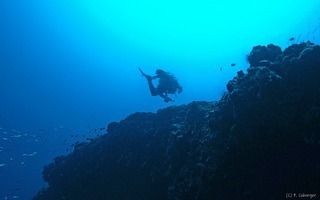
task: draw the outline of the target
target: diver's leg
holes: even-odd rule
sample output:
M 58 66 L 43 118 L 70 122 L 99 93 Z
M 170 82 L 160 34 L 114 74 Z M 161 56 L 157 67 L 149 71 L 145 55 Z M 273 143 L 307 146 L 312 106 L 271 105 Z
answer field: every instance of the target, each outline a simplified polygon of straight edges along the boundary
M 157 96 L 158 95 L 154 86 L 152 82 L 152 77 L 149 75 L 143 75 L 146 77 L 150 91 L 152 96 Z

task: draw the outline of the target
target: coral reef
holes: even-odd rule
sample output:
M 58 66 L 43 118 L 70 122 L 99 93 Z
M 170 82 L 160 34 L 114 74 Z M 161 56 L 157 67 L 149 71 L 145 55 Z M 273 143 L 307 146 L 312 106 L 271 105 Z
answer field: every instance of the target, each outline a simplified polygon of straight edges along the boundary
M 212 131 L 220 133 L 226 147 L 223 156 L 219 161 L 219 166 L 210 184 L 215 186 L 212 190 L 212 195 L 222 200 L 225 195 L 230 199 L 283 199 L 287 192 L 292 193 L 307 192 L 316 194 L 320 186 L 318 182 L 320 176 L 317 172 L 320 168 L 320 160 L 317 155 L 320 151 L 320 71 L 320 47 L 311 43 L 304 43 L 290 46 L 281 53 L 275 48 L 271 55 L 279 54 L 274 61 L 267 60 L 268 65 L 249 66 L 247 75 L 240 71 L 237 76 L 227 84 L 228 93 L 217 103 L 210 116 L 210 126 Z M 255 48 L 251 53 L 252 57 L 259 57 L 265 61 L 266 57 L 254 55 L 260 53 Z M 261 48 L 265 56 L 265 48 Z
M 317 193 L 319 189 L 320 171 L 320 107 L 320 47 L 308 42 L 290 46 L 282 52 L 280 47 L 273 45 L 254 47 L 248 58 L 250 65 L 246 73 L 240 71 L 227 85 L 227 91 L 218 102 L 195 102 L 181 106 L 173 106 L 160 110 L 156 113 L 135 113 L 119 122 L 113 122 L 108 125 L 106 134 L 87 143 L 78 143 L 70 155 L 55 158 L 54 162 L 46 166 L 43 171 L 43 177 L 50 187 L 40 190 L 33 200 L 52 200 L 75 199 L 79 200 L 126 199 L 248 199 L 283 199 L 287 193 Z

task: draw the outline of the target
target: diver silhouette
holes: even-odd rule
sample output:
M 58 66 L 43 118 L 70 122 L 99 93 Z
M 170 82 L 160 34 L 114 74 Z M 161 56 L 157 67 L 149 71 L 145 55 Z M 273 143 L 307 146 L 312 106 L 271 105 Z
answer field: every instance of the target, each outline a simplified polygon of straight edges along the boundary
M 139 68 L 138 68 L 142 75 L 143 76 L 147 79 L 148 85 L 152 96 L 159 96 L 163 98 L 166 103 L 173 101 L 168 95 L 169 94 L 181 93 L 182 91 L 182 87 L 178 82 L 175 76 L 172 74 L 163 70 L 159 69 L 156 70 L 156 76 L 151 76 L 146 74 Z M 156 88 L 151 81 L 158 78 L 159 79 L 159 83 Z

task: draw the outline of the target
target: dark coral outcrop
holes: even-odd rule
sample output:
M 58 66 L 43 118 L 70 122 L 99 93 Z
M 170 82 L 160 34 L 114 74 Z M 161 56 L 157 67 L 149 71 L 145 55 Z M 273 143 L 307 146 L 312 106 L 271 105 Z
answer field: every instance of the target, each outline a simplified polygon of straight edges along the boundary
M 264 46 L 259 45 L 254 47 L 253 48 L 251 52 L 248 56 L 248 60 L 251 66 L 261 66 L 261 63 L 265 63 L 266 61 L 273 62 L 276 60 L 281 53 L 281 48 L 272 44 L 268 44 L 270 45 Z
M 320 47 L 311 43 L 303 43 L 290 46 L 277 56 L 276 60 L 270 62 L 270 66 L 249 66 L 247 74 L 241 73 L 228 83 L 228 91 L 216 105 L 210 116 L 210 125 L 212 130 L 219 133 L 227 148 L 219 162 L 212 184 L 216 186 L 212 191 L 212 195 L 220 199 L 284 199 L 286 193 L 316 193 L 320 190 L 319 180 L 320 160 L 319 156 L 320 148 Z M 274 54 L 278 53 L 277 49 Z
M 319 199 L 320 160 L 320 47 L 308 42 L 293 45 L 282 51 L 280 47 L 273 45 L 254 47 L 248 58 L 250 65 L 246 73 L 239 71 L 236 77 L 227 84 L 227 91 L 218 102 L 193 102 L 187 105 L 170 107 L 160 110 L 156 113 L 134 113 L 121 121 L 110 123 L 107 128 L 108 133 L 87 143 L 78 143 L 70 155 L 58 157 L 43 170 L 43 176 L 49 187 L 41 190 L 33 200 L 66 200 L 139 199 L 219 199 L 284 199 L 287 193 L 298 193 L 316 194 Z

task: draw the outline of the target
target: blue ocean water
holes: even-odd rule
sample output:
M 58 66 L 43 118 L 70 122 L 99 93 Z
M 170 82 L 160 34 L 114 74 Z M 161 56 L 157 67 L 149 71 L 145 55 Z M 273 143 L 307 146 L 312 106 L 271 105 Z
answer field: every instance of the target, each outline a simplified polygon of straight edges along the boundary
M 0 199 L 31 199 L 41 187 L 46 186 L 41 177 L 42 167 L 51 162 L 55 156 L 70 153 L 73 142 L 82 141 L 102 133 L 98 129 L 105 126 L 112 121 L 118 121 L 134 112 L 153 112 L 167 106 L 184 104 L 198 100 L 217 101 L 225 90 L 226 83 L 239 71 L 247 68 L 246 56 L 254 45 L 265 45 L 272 43 L 284 48 L 291 44 L 309 40 L 315 43 L 320 44 L 320 2 L 316 0 L 277 1 L 273 0 L 264 2 L 250 1 L 221 1 L 209 0 L 187 1 L 164 1 L 126 0 L 117 2 L 97 0 L 88 1 L 60 0 L 37 1 L 1 0 L 0 5 L 0 194 Z M 146 73 L 154 74 L 156 69 L 160 68 L 175 74 L 184 88 L 184 92 L 173 98 L 176 102 L 166 103 L 160 98 L 151 96 L 146 81 L 140 74 L 138 67 L 142 68 Z

